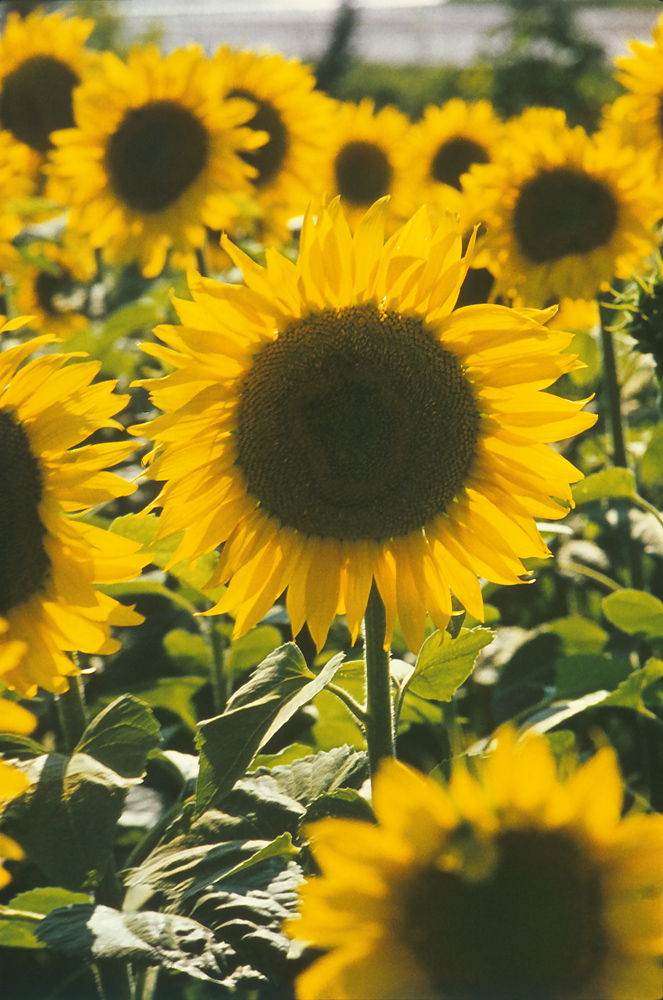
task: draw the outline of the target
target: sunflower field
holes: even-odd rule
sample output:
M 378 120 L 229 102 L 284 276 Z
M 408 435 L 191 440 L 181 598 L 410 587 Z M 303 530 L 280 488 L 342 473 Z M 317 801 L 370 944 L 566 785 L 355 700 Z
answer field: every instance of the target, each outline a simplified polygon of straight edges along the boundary
M 0 997 L 13 1000 L 662 1000 L 663 980 L 663 11 L 648 40 L 627 42 L 613 65 L 573 35 L 568 0 L 511 0 L 517 31 L 507 57 L 462 71 L 389 72 L 352 63 L 347 45 L 353 7 L 341 6 L 331 47 L 317 68 L 276 53 L 188 45 L 167 51 L 156 29 L 132 45 L 122 45 L 112 3 L 18 4 L 3 13 L 0 53 Z M 527 30 L 570 52 L 561 75 L 528 49 Z

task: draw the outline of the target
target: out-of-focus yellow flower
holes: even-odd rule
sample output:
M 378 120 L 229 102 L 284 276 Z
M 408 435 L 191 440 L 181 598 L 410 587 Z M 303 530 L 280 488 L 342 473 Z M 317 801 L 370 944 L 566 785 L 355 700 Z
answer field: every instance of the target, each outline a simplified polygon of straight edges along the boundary
M 494 750 L 478 764 L 477 778 L 461 765 L 455 767 L 448 789 L 395 761 L 384 762 L 375 782 L 372 802 L 379 824 L 337 819 L 324 820 L 309 827 L 313 856 L 322 873 L 302 886 L 300 914 L 285 925 L 289 935 L 327 952 L 298 977 L 296 990 L 299 1000 L 481 1000 L 491 997 L 527 1000 L 658 1000 L 663 990 L 660 959 L 663 954 L 663 816 L 641 815 L 620 819 L 623 788 L 614 752 L 606 747 L 562 782 L 556 777 L 555 762 L 543 736 L 530 735 L 518 742 L 512 728 L 500 731 Z
M 53 338 L 47 334 L 0 352 L 0 465 L 3 471 L 0 486 L 0 617 L 7 625 L 0 635 L 0 675 L 4 684 L 30 696 L 40 687 L 58 693 L 68 690 L 67 676 L 78 672 L 66 652 L 76 650 L 98 654 L 114 652 L 120 645 L 111 636 L 111 625 L 138 624 L 142 616 L 96 589 L 95 584 L 117 582 L 136 577 L 149 558 L 138 554 L 138 544 L 68 515 L 134 492 L 135 486 L 105 469 L 120 462 L 135 449 L 129 442 L 87 445 L 81 443 L 101 428 L 122 426 L 112 418 L 128 399 L 113 393 L 114 381 L 91 383 L 101 364 L 94 362 L 66 363 L 76 356 L 52 353 L 27 360 L 33 352 Z M 0 335 L 17 329 L 28 321 L 25 317 L 0 324 Z
M 103 53 L 102 70 L 76 91 L 74 105 L 76 127 L 53 134 L 57 148 L 52 152 L 48 196 L 69 208 L 69 225 L 115 264 L 138 260 L 146 277 L 161 273 L 169 248 L 187 256 L 189 265 L 195 262 L 194 250 L 204 245 L 207 227 L 223 230 L 238 213 L 235 196 L 249 191 L 249 179 L 257 172 L 239 156 L 265 141 L 265 134 L 240 126 L 250 118 L 254 106 L 242 99 L 223 99 L 227 88 L 220 63 L 212 64 L 198 47 L 182 48 L 162 57 L 155 45 L 131 51 L 126 65 L 112 53 Z
M 607 289 L 613 277 L 627 278 L 656 245 L 653 227 L 660 210 L 654 178 L 647 160 L 639 159 L 632 148 L 618 145 L 606 132 L 590 138 L 581 127 L 568 128 L 563 112 L 552 109 L 531 109 L 507 125 L 498 160 L 491 164 L 473 166 L 462 182 L 475 221 L 485 223 L 486 231 L 478 246 L 477 264 L 484 264 L 497 276 L 493 295 L 518 296 L 529 306 L 542 307 L 563 298 L 591 299 L 602 289 Z

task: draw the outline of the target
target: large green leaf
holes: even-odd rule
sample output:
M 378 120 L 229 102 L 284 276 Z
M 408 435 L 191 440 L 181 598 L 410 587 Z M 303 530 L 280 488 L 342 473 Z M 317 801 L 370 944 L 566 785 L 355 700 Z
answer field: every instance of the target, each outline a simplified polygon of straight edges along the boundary
M 601 689 L 611 691 L 627 677 L 631 670 L 628 663 L 610 656 L 597 654 L 574 654 L 569 656 L 561 657 L 555 662 L 556 676 L 556 684 L 555 699 L 574 699 Z
M 566 617 L 552 620 L 545 625 L 545 631 L 561 637 L 563 650 L 566 655 L 594 654 L 602 651 L 608 638 L 608 633 L 597 623 L 590 619 L 577 615 L 573 615 Z
M 198 742 L 201 752 L 201 767 L 196 797 L 198 812 L 221 801 L 230 791 L 235 783 L 245 772 L 258 751 L 287 721 L 296 711 L 319 693 L 331 679 L 342 662 L 342 653 L 329 661 L 316 677 L 308 668 L 299 649 L 294 643 L 289 643 L 276 650 L 261 663 L 247 683 L 235 692 L 223 714 L 200 724 Z
M 436 631 L 428 638 L 422 647 L 416 662 L 414 671 L 407 682 L 407 687 L 409 691 L 427 700 L 450 701 L 454 693 L 471 674 L 480 651 L 492 641 L 494 634 L 490 629 L 477 627 L 473 629 L 462 628 L 457 638 L 452 639 L 448 632 Z
M 197 718 L 193 703 L 193 697 L 207 682 L 206 677 L 187 676 L 183 677 L 164 677 L 159 679 L 152 685 L 138 691 L 141 700 L 151 707 L 165 709 L 179 716 L 184 724 L 192 731 L 196 731 L 197 723 Z
M 131 695 L 123 695 L 106 708 L 90 723 L 77 746 L 75 751 L 87 754 L 125 778 L 137 778 L 143 775 L 148 755 L 160 744 L 160 727 L 148 706 Z
M 624 498 L 635 499 L 637 494 L 634 476 L 630 469 L 615 467 L 591 474 L 581 481 L 573 486 L 573 496 L 576 504 L 580 504 L 598 500 Z
M 257 769 L 256 775 L 268 774 L 285 794 L 297 801 L 307 804 L 325 794 L 332 794 L 344 787 L 359 788 L 368 774 L 368 759 L 365 751 L 358 751 L 349 746 L 342 746 L 299 759 L 287 765 Z
M 16 896 L 5 906 L 0 906 L 0 947 L 42 948 L 46 946 L 35 937 L 34 931 L 40 922 L 39 917 L 47 914 L 56 908 L 70 905 L 91 902 L 88 894 L 76 893 L 57 887 L 45 887 L 24 892 Z
M 609 705 L 630 708 L 651 718 L 659 718 L 647 706 L 648 702 L 652 704 L 660 703 L 660 683 L 663 678 L 663 661 L 655 658 L 650 658 L 643 668 L 635 670 L 609 695 L 600 704 Z M 656 684 L 658 688 L 658 696 L 650 697 L 650 691 Z
M 55 753 L 44 755 L 20 766 L 32 781 L 25 793 L 10 804 L 5 815 L 7 833 L 19 842 L 32 862 L 36 864 L 51 882 L 73 891 L 89 889 L 96 885 L 106 872 L 113 848 L 117 821 L 121 813 L 127 791 L 137 780 L 124 778 L 88 754 L 78 752 L 69 757 Z
M 622 631 L 632 635 L 640 634 L 649 639 L 663 638 L 663 602 L 652 595 L 639 590 L 625 589 L 609 595 L 603 599 L 602 604 L 603 613 L 610 622 Z

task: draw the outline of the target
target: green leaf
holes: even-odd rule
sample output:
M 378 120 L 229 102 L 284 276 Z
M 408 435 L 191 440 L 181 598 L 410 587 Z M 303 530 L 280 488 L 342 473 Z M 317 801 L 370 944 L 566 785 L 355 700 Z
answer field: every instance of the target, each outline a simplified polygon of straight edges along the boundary
M 278 628 L 272 625 L 258 625 L 241 638 L 233 641 L 231 645 L 226 652 L 224 660 L 224 669 L 230 676 L 235 677 L 254 667 L 282 644 L 282 635 Z
M 90 898 L 87 894 L 75 893 L 58 887 L 48 887 L 27 891 L 16 896 L 5 906 L 0 906 L 0 947 L 42 948 L 46 946 L 35 937 L 34 931 L 40 922 L 37 915 L 45 915 L 56 908 L 70 905 L 90 902 Z M 20 916 L 21 912 L 27 914 L 24 918 Z
M 307 810 L 303 823 L 305 824 L 329 817 L 360 820 L 366 822 L 376 823 L 375 816 L 369 802 L 355 789 L 345 788 L 321 795 L 312 801 Z
M 289 858 L 296 857 L 300 852 L 300 848 L 293 846 L 291 833 L 286 831 L 251 856 L 220 876 L 217 883 L 223 879 L 234 877 L 251 867 L 265 860 L 276 857 L 284 857 Z
M 184 724 L 192 731 L 196 730 L 198 721 L 192 700 L 194 696 L 208 681 L 205 677 L 188 676 L 186 677 L 171 677 L 161 678 L 149 687 L 142 689 L 138 692 L 141 700 L 154 709 L 158 708 L 165 709 L 179 716 Z
M 202 636 L 183 629 L 173 629 L 163 637 L 163 645 L 170 658 L 174 660 L 180 670 L 185 673 L 198 675 L 202 674 L 208 676 L 212 668 L 212 654 L 208 644 Z
M 446 632 L 435 631 L 426 641 L 422 647 L 416 662 L 414 671 L 407 685 L 409 691 L 427 700 L 450 701 L 454 693 L 471 674 L 480 651 L 494 639 L 494 633 L 489 629 L 478 627 L 472 629 L 461 629 L 458 638 L 454 639 Z
M 363 750 L 366 746 L 365 737 L 356 718 L 336 695 L 329 691 L 323 690 L 314 700 L 313 705 L 318 713 L 318 719 L 312 729 L 312 751 L 331 751 L 335 748 L 346 744 Z M 362 659 L 344 662 L 334 677 L 334 685 L 342 688 L 360 704 L 365 702 L 365 666 Z
M 591 474 L 583 480 L 573 486 L 573 495 L 576 505 L 598 500 L 623 498 L 636 499 L 637 495 L 634 475 L 631 470 L 619 467 L 615 467 Z
M 307 804 L 325 794 L 332 794 L 347 784 L 357 789 L 368 775 L 368 757 L 364 751 L 358 751 L 349 746 L 342 746 L 298 759 L 287 765 L 278 765 L 271 768 L 257 768 L 256 775 L 267 774 L 276 781 L 279 788 L 283 793 L 297 801 Z
M 550 621 L 545 627 L 546 632 L 559 636 L 562 640 L 564 653 L 568 655 L 589 654 L 600 653 L 603 649 L 608 638 L 608 633 L 596 622 L 578 615 L 574 615 Z
M 20 769 L 33 781 L 23 795 L 9 804 L 3 817 L 7 834 L 17 840 L 29 857 L 50 881 L 74 891 L 93 887 L 99 882 L 107 869 L 112 852 L 117 822 L 122 811 L 127 791 L 137 780 L 124 778 L 86 753 L 76 752 L 70 758 L 54 752 L 21 764 Z
M 630 708 L 651 718 L 659 718 L 646 707 L 648 688 L 660 681 L 663 677 L 663 661 L 655 658 L 650 658 L 643 668 L 635 670 L 609 695 L 602 701 L 600 705 L 611 705 Z
M 79 904 L 65 908 L 54 910 L 39 924 L 36 933 L 39 940 L 52 949 L 79 961 L 88 963 L 109 960 L 128 962 L 140 967 L 155 966 L 184 973 L 197 979 L 222 983 L 225 978 L 229 948 L 222 943 L 217 943 L 213 931 L 189 918 L 175 914 L 147 911 L 132 913 L 122 913 L 109 907 Z
M 335 657 L 316 676 L 309 671 L 298 647 L 293 643 L 289 643 L 276 650 L 259 665 L 248 682 L 235 692 L 223 714 L 200 725 L 197 742 L 201 750 L 201 766 L 196 799 L 198 811 L 222 800 L 230 791 L 237 780 L 243 775 L 258 751 L 298 709 L 317 695 L 331 679 L 342 662 L 342 653 Z
M 602 600 L 602 609 L 605 616 L 610 622 L 622 631 L 632 635 L 642 634 L 649 639 L 663 638 L 663 602 L 652 595 L 639 590 L 625 589 L 609 595 Z
M 647 447 L 638 464 L 638 480 L 645 488 L 650 489 L 663 481 L 663 424 L 659 423 L 654 427 Z
M 123 695 L 106 708 L 90 723 L 74 751 L 89 755 L 125 778 L 137 778 L 142 776 L 148 756 L 160 743 L 160 726 L 147 705 L 131 695 Z
M 559 658 L 555 663 L 556 673 L 556 684 L 555 699 L 573 699 L 601 689 L 611 691 L 629 675 L 630 669 L 629 664 L 605 655 L 580 653 Z

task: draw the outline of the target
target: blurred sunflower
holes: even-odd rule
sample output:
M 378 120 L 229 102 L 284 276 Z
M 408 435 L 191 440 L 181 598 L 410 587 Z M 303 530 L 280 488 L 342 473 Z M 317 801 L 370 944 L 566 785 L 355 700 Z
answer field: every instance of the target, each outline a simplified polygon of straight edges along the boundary
M 97 267 L 94 253 L 85 241 L 76 240 L 72 234 L 66 232 L 64 245 L 43 241 L 33 241 L 10 269 L 12 281 L 9 291 L 12 296 L 15 314 L 31 316 L 30 327 L 34 330 L 44 330 L 63 339 L 90 325 L 88 318 L 79 311 L 86 296 L 83 288 L 76 292 L 74 285 L 79 282 L 88 282 L 94 277 Z
M 655 244 L 653 226 L 658 214 L 658 198 L 649 165 L 637 157 L 633 149 L 619 145 L 605 132 L 590 139 L 581 127 L 568 128 L 563 112 L 552 109 L 531 109 L 506 126 L 506 138 L 496 163 L 473 166 L 462 182 L 475 219 L 485 223 L 486 230 L 476 260 L 496 275 L 493 295 L 519 295 L 527 305 L 538 307 L 561 298 L 590 299 L 607 286 L 614 277 L 628 277 L 639 262 L 651 252 Z
M 22 19 L 18 13 L 9 13 L 0 41 L 0 126 L 42 156 L 52 148 L 51 132 L 73 126 L 72 96 L 74 89 L 81 83 L 98 60 L 98 54 L 83 47 L 94 26 L 94 20 L 66 16 L 59 12 L 44 14 L 37 10 Z
M 316 192 L 331 197 L 339 195 L 351 229 L 355 228 L 365 213 L 376 200 L 388 195 L 390 199 L 388 226 L 392 230 L 407 217 L 410 205 L 409 180 L 406 170 L 409 136 L 411 127 L 407 118 L 394 107 L 385 107 L 376 113 L 372 99 L 365 98 L 359 104 L 345 103 L 338 105 L 330 126 L 330 133 L 327 149 L 327 165 L 316 186 Z
M 329 98 L 315 89 L 315 78 L 309 68 L 296 59 L 287 60 L 277 53 L 259 54 L 248 51 L 236 52 L 224 45 L 213 59 L 222 66 L 228 88 L 228 97 L 239 97 L 253 102 L 256 111 L 246 124 L 250 128 L 267 133 L 268 139 L 258 148 L 239 155 L 257 171 L 252 181 L 255 199 L 262 211 L 260 240 L 271 242 L 286 242 L 290 235 L 287 225 L 288 219 L 304 212 L 313 191 L 317 190 L 325 145 L 328 139 L 333 103 Z
M 570 484 L 582 474 L 544 443 L 567 437 L 594 424 L 595 416 L 578 412 L 583 405 L 539 392 L 575 366 L 574 356 L 559 354 L 571 337 L 539 325 L 550 313 L 519 312 L 500 306 L 474 306 L 452 312 L 471 257 L 461 257 L 461 237 L 448 220 L 434 231 L 424 207 L 383 246 L 386 204 L 380 201 L 363 217 L 353 237 L 337 198 L 316 218 L 306 213 L 297 264 L 268 249 L 264 270 L 225 239 L 224 248 L 243 273 L 248 288 L 189 276 L 193 302 L 174 300 L 183 327 L 159 326 L 155 332 L 169 347 L 145 343 L 144 350 L 175 366 L 176 373 L 144 383 L 164 415 L 132 431 L 156 441 L 150 476 L 166 482 L 158 498 L 160 537 L 185 530 L 173 560 L 194 558 L 226 542 L 210 585 L 231 581 L 224 597 L 209 613 L 236 610 L 235 635 L 242 635 L 266 613 L 284 589 L 294 635 L 307 620 L 316 645 L 322 646 L 335 613 L 344 613 L 356 638 L 374 577 L 387 610 L 387 642 L 398 614 L 407 643 L 416 650 L 423 640 L 427 610 L 440 629 L 447 625 L 451 611 L 450 588 L 475 617 L 483 615 L 477 573 L 499 583 L 518 583 L 525 570 L 519 557 L 547 554 L 532 516 L 561 517 L 566 512 L 551 496 L 571 502 Z
M 639 40 L 631 40 L 629 46 L 632 54 L 619 57 L 614 61 L 620 71 L 615 76 L 631 93 L 620 98 L 607 110 L 607 126 L 616 126 L 624 140 L 632 143 L 640 150 L 650 150 L 655 156 L 659 173 L 659 180 L 663 181 L 661 174 L 663 163 L 663 17 L 661 14 L 652 31 L 653 44 L 649 45 Z
M 296 991 L 299 1000 L 478 1000 L 658 1000 L 663 992 L 663 866 L 663 816 L 641 815 L 620 819 L 623 788 L 614 752 L 606 747 L 562 782 L 556 776 L 554 759 L 543 737 L 531 734 L 518 743 L 511 727 L 499 731 L 494 751 L 478 765 L 478 779 L 457 764 L 448 788 L 393 760 L 385 762 L 374 783 L 373 806 L 379 824 L 329 818 L 309 827 L 314 858 L 322 873 L 301 887 L 300 914 L 285 925 L 288 934 L 327 952 L 298 977 Z
M 143 619 L 135 612 L 95 589 L 94 584 L 115 582 L 134 578 L 148 559 L 137 554 L 138 545 L 68 515 L 134 492 L 134 485 L 105 470 L 132 453 L 133 445 L 127 442 L 78 446 L 100 428 L 122 428 L 112 417 L 128 399 L 113 393 L 114 382 L 91 383 L 101 364 L 96 362 L 65 364 L 75 355 L 49 354 L 26 361 L 31 353 L 53 338 L 45 335 L 0 352 L 0 450 L 3 476 L 0 488 L 0 619 L 7 623 L 0 635 L 0 662 L 4 683 L 26 695 L 34 695 L 38 685 L 57 694 L 68 689 L 66 676 L 77 672 L 66 651 L 106 654 L 120 647 L 110 636 L 111 626 L 137 624 Z M 24 317 L 1 324 L 0 335 L 7 334 L 28 322 Z M 28 651 L 19 658 L 22 643 Z
M 424 203 L 441 211 L 452 211 L 462 213 L 462 190 L 461 179 L 473 163 L 491 163 L 504 128 L 489 102 L 484 100 L 470 103 L 456 97 L 441 106 L 429 105 L 424 112 L 423 118 L 413 126 L 408 144 L 411 160 L 409 168 L 410 190 L 418 205 Z
M 69 207 L 69 226 L 101 249 L 111 264 L 138 260 L 147 278 L 161 273 L 170 247 L 194 262 L 193 250 L 204 245 L 207 227 L 222 230 L 237 213 L 234 196 L 249 189 L 249 179 L 256 171 L 238 155 L 250 151 L 265 140 L 264 133 L 238 127 L 250 117 L 254 106 L 241 99 L 224 100 L 225 84 L 219 63 L 213 66 L 198 47 L 179 49 L 162 58 L 156 46 L 132 50 L 126 65 L 112 53 L 103 53 L 102 71 L 76 91 L 74 108 L 77 127 L 54 134 L 55 149 L 50 158 L 48 196 Z

